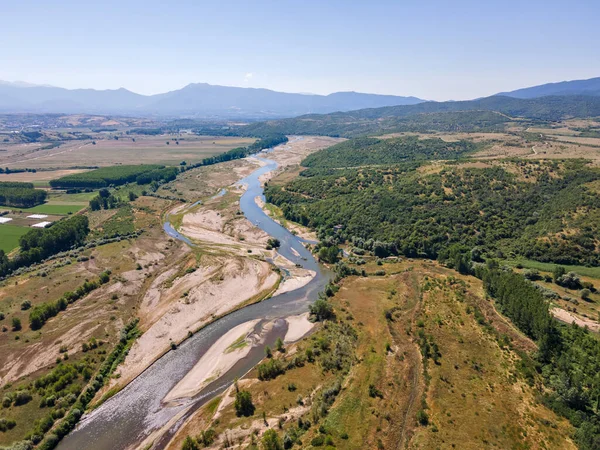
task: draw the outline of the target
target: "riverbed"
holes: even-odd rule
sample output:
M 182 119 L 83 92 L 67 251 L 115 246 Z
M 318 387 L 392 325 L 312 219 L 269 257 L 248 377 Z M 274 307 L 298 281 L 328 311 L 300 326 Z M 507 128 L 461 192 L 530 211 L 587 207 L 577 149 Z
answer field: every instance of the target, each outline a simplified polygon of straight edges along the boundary
M 61 441 L 58 448 L 62 450 L 108 450 L 133 448 L 153 433 L 171 423 L 165 434 L 154 442 L 153 449 L 163 449 L 171 437 L 191 414 L 209 400 L 225 390 L 236 378 L 244 375 L 256 365 L 264 356 L 263 346 L 254 347 L 226 373 L 206 386 L 201 392 L 190 398 L 182 399 L 175 404 L 164 404 L 163 399 L 186 375 L 215 343 L 231 329 L 247 322 L 258 320 L 255 328 L 259 329 L 267 321 L 275 322 L 265 337 L 265 345 L 272 345 L 278 337 L 284 338 L 288 327 L 284 317 L 299 315 L 306 312 L 310 303 L 315 300 L 330 278 L 330 273 L 320 266 L 303 244 L 302 240 L 274 221 L 254 201 L 257 196 L 265 201 L 259 177 L 277 168 L 277 162 L 258 156 L 254 156 L 263 166 L 238 182 L 247 187 L 240 199 L 240 209 L 250 222 L 281 242 L 279 253 L 293 263 L 315 272 L 316 276 L 306 285 L 236 311 L 210 324 L 185 341 L 175 350 L 165 354 L 117 394 L 90 413 L 86 414 L 75 430 Z M 190 245 L 194 245 L 188 238 L 175 230 L 167 221 L 164 225 L 165 233 Z

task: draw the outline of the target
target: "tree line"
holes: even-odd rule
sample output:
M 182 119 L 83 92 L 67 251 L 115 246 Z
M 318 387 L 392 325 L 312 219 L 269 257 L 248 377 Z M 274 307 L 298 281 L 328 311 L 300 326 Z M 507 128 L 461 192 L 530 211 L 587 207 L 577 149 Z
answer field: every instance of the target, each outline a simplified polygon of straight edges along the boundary
M 535 369 L 542 378 L 548 390 L 544 395 L 544 402 L 558 413 L 568 418 L 576 428 L 575 439 L 581 449 L 592 450 L 600 448 L 600 341 L 587 330 L 576 325 L 560 325 L 556 323 L 549 312 L 548 305 L 539 289 L 537 289 L 520 274 L 500 270 L 491 264 L 487 267 L 480 266 L 475 269 L 475 275 L 483 279 L 485 291 L 495 299 L 500 311 L 511 319 L 517 327 L 538 344 Z
M 89 227 L 88 218 L 83 215 L 77 215 L 57 222 L 48 228 L 38 229 L 31 229 L 19 239 L 20 250 L 14 258 L 9 259 L 5 252 L 0 249 L 0 276 L 5 276 L 17 269 L 21 267 L 25 267 L 43 260 L 57 253 L 82 245 L 89 231 Z
M 49 184 L 54 188 L 93 188 L 91 189 L 106 187 L 112 185 L 116 186 L 136 181 L 139 176 L 156 170 L 166 168 L 162 165 L 150 164 L 144 164 L 142 165 L 122 165 L 106 167 L 101 168 L 87 172 L 68 175 L 54 180 L 51 180 Z
M 32 183 L 10 182 L 0 182 L 0 205 L 22 208 L 29 208 L 43 203 L 46 199 L 47 195 L 46 191 L 35 189 Z
M 249 146 L 236 148 L 212 157 L 205 158 L 200 162 L 196 164 L 188 165 L 186 169 L 187 170 L 198 167 L 211 165 L 232 160 L 241 159 L 250 155 L 257 153 L 261 151 L 287 142 L 288 140 L 287 136 L 283 135 L 272 135 L 270 136 L 266 136 L 258 140 Z

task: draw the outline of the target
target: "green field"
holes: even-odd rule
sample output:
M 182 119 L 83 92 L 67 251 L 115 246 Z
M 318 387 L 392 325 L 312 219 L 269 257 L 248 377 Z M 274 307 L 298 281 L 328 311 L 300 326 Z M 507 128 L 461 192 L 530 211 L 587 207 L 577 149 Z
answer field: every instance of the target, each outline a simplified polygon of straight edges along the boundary
M 547 263 L 524 259 L 516 259 L 510 260 L 503 261 L 508 265 L 514 267 L 520 264 L 523 268 L 534 269 L 545 272 L 552 272 L 557 265 L 562 265 L 569 273 L 571 271 L 583 276 L 600 279 L 600 267 L 589 267 L 577 265 L 570 265 Z
M 66 204 L 51 204 L 48 203 L 29 208 L 19 208 L 20 211 L 45 214 L 65 215 L 77 212 L 86 207 L 88 205 Z
M 93 198 L 99 194 L 96 190 L 91 192 L 84 192 L 72 194 L 61 193 L 57 193 L 51 192 L 48 198 L 50 203 L 59 203 L 57 202 L 66 203 L 76 203 L 80 202 L 85 204 Z
M 7 253 L 18 247 L 19 243 L 19 238 L 31 229 L 27 227 L 22 227 L 6 224 L 0 224 L 0 249 Z

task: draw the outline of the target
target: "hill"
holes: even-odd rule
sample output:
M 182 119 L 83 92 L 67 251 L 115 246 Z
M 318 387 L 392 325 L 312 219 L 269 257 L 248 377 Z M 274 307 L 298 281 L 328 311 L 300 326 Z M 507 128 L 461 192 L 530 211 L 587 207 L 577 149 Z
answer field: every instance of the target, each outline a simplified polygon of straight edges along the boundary
M 210 85 L 205 83 L 191 84 L 181 89 L 154 95 L 141 95 L 122 88 L 113 90 L 76 89 L 72 90 L 49 86 L 34 86 L 17 83 L 0 82 L 0 112 L 61 113 L 84 113 L 154 115 L 188 115 L 200 117 L 253 118 L 287 117 L 310 113 L 323 113 L 386 106 L 416 104 L 423 101 L 414 97 L 368 94 L 352 92 L 340 92 L 327 95 L 310 95 L 278 92 L 266 89 L 245 88 Z
M 473 132 L 478 131 L 495 131 L 503 128 L 506 123 L 520 119 L 536 121 L 555 121 L 571 118 L 600 117 L 600 97 L 590 96 L 551 96 L 532 99 L 520 99 L 503 96 L 493 96 L 486 98 L 468 101 L 436 102 L 425 102 L 418 104 L 366 109 L 348 112 L 339 112 L 322 115 L 307 115 L 295 118 L 270 121 L 252 124 L 242 129 L 244 133 L 261 135 L 273 133 L 294 134 L 309 134 L 350 137 L 362 135 L 388 132 L 451 131 Z
M 497 94 L 498 95 L 524 99 L 548 96 L 583 95 L 600 96 L 600 77 L 583 80 L 578 80 L 549 83 L 540 85 Z

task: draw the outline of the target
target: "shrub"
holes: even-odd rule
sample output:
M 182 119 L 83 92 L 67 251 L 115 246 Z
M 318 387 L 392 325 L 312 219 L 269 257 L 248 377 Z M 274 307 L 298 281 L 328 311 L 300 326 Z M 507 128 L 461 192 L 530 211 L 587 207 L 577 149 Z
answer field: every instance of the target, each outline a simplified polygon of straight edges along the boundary
M 184 441 L 181 448 L 183 450 L 199 450 L 199 447 L 197 443 L 189 436 L 187 436 Z
M 257 367 L 259 379 L 263 381 L 276 378 L 279 375 L 284 373 L 284 369 L 282 363 L 278 360 L 274 359 L 270 359 L 265 363 L 259 364 L 259 366 Z
M 581 288 L 581 281 L 578 275 L 574 272 L 569 272 L 561 276 L 556 279 L 556 283 L 564 287 L 571 289 L 577 289 Z
M 333 312 L 333 308 L 330 303 L 326 300 L 320 298 L 310 305 L 309 310 L 310 310 L 310 314 L 314 316 L 317 321 L 321 321 L 326 320 L 333 318 L 334 314 Z
M 14 403 L 16 407 L 17 406 L 23 405 L 27 403 L 32 400 L 32 397 L 30 393 L 26 391 L 18 391 L 15 395 Z
M 20 306 L 21 310 L 27 310 L 31 308 L 31 301 L 27 300 L 24 300 L 21 304 Z
M 275 343 L 275 346 L 276 350 L 282 353 L 285 352 L 285 349 L 283 340 L 279 337 L 278 337 Z
M 12 327 L 13 331 L 18 331 L 22 329 L 21 320 L 18 318 L 14 317 L 12 320 Z
M 589 301 L 590 299 L 591 292 L 590 289 L 585 288 L 580 291 L 580 297 L 584 300 Z
M 262 440 L 262 445 L 265 450 L 283 450 L 284 448 L 283 444 L 276 431 L 272 429 L 268 429 L 263 435 Z
M 216 438 L 216 433 L 214 429 L 212 428 L 208 428 L 208 429 L 203 431 L 197 436 L 196 440 L 200 443 L 206 447 L 207 447 L 213 444 Z
M 417 412 L 417 420 L 420 426 L 427 426 L 429 422 L 429 417 L 427 413 L 422 409 Z

